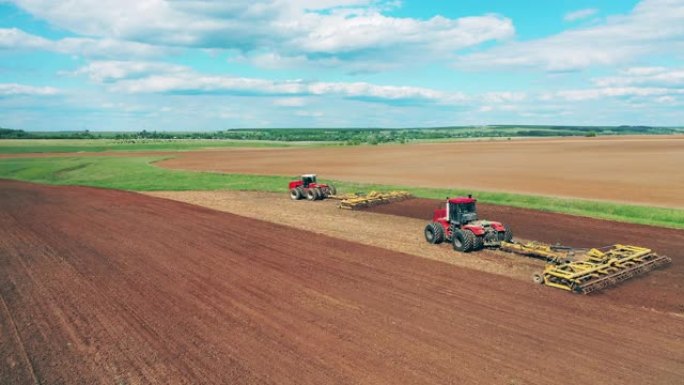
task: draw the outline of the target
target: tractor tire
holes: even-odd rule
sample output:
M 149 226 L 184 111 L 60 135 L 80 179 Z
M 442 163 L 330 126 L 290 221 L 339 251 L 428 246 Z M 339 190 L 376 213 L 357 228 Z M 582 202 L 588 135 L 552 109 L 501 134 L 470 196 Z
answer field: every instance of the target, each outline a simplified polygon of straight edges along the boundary
M 469 252 L 473 249 L 474 239 L 474 235 L 471 231 L 467 230 L 454 229 L 452 236 L 452 243 L 454 251 L 465 252 Z
M 473 246 L 472 250 L 479 250 L 483 248 L 484 246 L 484 237 L 482 236 L 474 236 L 474 239 Z
M 427 242 L 431 244 L 441 244 L 444 240 L 444 231 L 442 225 L 434 222 L 429 224 L 425 227 L 424 234 Z
M 319 187 L 318 187 L 316 188 L 315 188 L 318 200 L 322 200 L 326 198 L 327 198 L 327 196 L 323 190 Z
M 335 186 L 331 184 L 330 186 L 329 184 L 329 189 L 330 195 L 336 195 L 337 193 L 336 187 Z
M 298 200 L 302 198 L 301 190 L 300 190 L 297 188 L 292 188 L 294 189 L 290 189 L 290 196 L 292 200 Z
M 316 189 L 309 189 L 307 190 L 306 191 L 306 199 L 310 201 L 314 201 L 318 199 L 318 196 L 315 190 Z
M 513 233 L 512 232 L 507 225 L 504 225 L 504 231 L 497 234 L 499 241 L 511 242 L 513 237 Z

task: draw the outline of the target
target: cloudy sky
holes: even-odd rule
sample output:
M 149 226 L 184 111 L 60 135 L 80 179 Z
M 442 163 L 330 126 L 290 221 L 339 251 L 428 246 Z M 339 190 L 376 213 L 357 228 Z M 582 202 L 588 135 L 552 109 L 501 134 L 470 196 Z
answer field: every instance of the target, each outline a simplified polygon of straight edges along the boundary
M 684 0 L 553 0 L 230 0 L 0 0 L 0 126 L 30 130 L 213 130 L 240 127 L 397 127 L 483 124 L 684 125 Z

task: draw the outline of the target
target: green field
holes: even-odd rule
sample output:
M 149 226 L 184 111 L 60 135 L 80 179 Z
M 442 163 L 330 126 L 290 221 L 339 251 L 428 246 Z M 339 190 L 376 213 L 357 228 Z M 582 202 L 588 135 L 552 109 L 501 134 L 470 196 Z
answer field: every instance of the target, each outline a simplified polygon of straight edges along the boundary
M 284 147 L 294 145 L 288 143 L 269 141 L 248 141 L 221 139 L 214 140 L 210 139 L 147 139 L 125 140 L 103 139 L 6 139 L 0 141 L 0 154 L 37 153 L 64 153 L 87 152 L 120 151 L 183 151 L 208 148 L 245 147 Z
M 0 159 L 0 178 L 14 179 L 51 184 L 92 186 L 137 191 L 222 190 L 254 190 L 286 193 L 287 182 L 292 178 L 282 176 L 263 176 L 227 174 L 170 170 L 157 167 L 152 163 L 165 157 L 85 157 Z M 502 193 L 379 185 L 360 184 L 337 181 L 333 181 L 341 192 L 350 192 L 380 190 L 406 190 L 420 197 L 442 199 L 446 196 L 458 194 L 475 193 L 480 202 L 541 210 L 635 223 L 684 229 L 684 210 L 650 207 L 602 202 Z

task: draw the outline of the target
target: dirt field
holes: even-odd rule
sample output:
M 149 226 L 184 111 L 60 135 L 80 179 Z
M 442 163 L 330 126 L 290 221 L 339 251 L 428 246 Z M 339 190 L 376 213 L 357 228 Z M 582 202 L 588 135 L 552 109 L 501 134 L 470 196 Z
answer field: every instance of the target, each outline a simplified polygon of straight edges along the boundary
M 233 149 L 178 153 L 178 157 L 157 164 L 163 167 L 192 170 L 204 170 L 237 173 L 297 175 L 307 171 L 317 172 L 321 177 L 358 182 L 500 191 L 605 200 L 680 208 L 684 207 L 684 178 L 681 166 L 684 162 L 684 136 L 647 136 L 643 137 L 618 137 L 499 141 L 478 141 L 380 146 L 266 149 Z
M 679 384 L 684 372 L 684 318 L 675 315 L 621 306 L 601 297 L 582 297 L 468 269 L 177 202 L 130 193 L 87 188 L 55 187 L 0 181 L 0 313 L 0 360 L 0 384 L 48 383 L 183 384 L 192 383 L 271 384 L 428 383 L 517 384 L 578 383 Z
M 422 230 L 426 222 L 420 219 L 406 218 L 398 219 L 363 211 L 340 211 L 333 201 L 319 202 L 292 201 L 284 194 L 256 192 L 219 191 L 215 192 L 203 191 L 189 191 L 184 192 L 151 192 L 147 195 L 166 198 L 280 224 L 370 246 L 375 246 L 394 251 L 408 254 L 522 280 L 529 281 L 533 273 L 543 269 L 544 262 L 532 259 L 526 259 L 521 262 L 507 254 L 485 250 L 478 259 L 462 256 L 456 259 L 452 248 L 445 244 L 437 247 L 430 247 L 425 242 Z
M 515 237 L 527 240 L 535 240 L 553 244 L 557 243 L 574 247 L 601 247 L 614 244 L 624 244 L 648 247 L 660 254 L 670 256 L 674 262 L 666 268 L 632 281 L 617 289 L 605 291 L 602 295 L 617 301 L 626 301 L 637 306 L 652 307 L 684 314 L 684 231 L 680 230 L 610 221 L 503 206 L 479 204 L 478 209 L 480 217 L 504 222 L 514 229 Z M 369 211 L 429 221 L 432 210 L 439 205 L 443 205 L 443 201 L 426 199 L 413 199 L 388 205 L 372 207 Z
M 443 202 L 426 199 L 415 199 L 376 207 L 366 211 L 337 210 L 335 201 L 291 201 L 286 194 L 221 191 L 217 192 L 155 192 L 148 195 L 163 197 L 294 227 L 367 245 L 374 246 L 513 278 L 529 283 L 532 275 L 543 269 L 545 262 L 492 250 L 485 250 L 476 254 L 462 254 L 454 252 L 449 245 L 432 246 L 426 243 L 423 236 L 423 228 L 430 219 L 433 209 Z M 684 231 L 590 219 L 573 216 L 507 207 L 481 204 L 478 209 L 483 218 L 496 219 L 510 225 L 519 240 L 534 240 L 577 247 L 600 247 L 617 243 L 632 244 L 649 247 L 674 259 L 672 265 L 616 287 L 601 294 L 625 305 L 652 309 L 684 315 L 684 253 L 681 247 L 684 243 Z M 403 218 L 376 214 L 379 213 L 397 215 Z

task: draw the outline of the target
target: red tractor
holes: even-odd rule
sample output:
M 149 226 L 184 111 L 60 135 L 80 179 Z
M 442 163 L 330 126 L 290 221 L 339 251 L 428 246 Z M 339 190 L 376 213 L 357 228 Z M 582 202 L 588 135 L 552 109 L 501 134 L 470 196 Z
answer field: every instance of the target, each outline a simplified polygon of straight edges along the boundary
M 454 250 L 462 252 L 467 252 L 485 247 L 499 247 L 502 241 L 510 242 L 513 236 L 508 227 L 498 222 L 477 219 L 476 200 L 470 194 L 468 197 L 447 198 L 446 208 L 434 210 L 433 221 L 425 227 L 425 239 L 432 244 L 439 244 L 445 240 L 452 243 Z
M 336 194 L 336 188 L 332 185 L 317 183 L 316 174 L 306 174 L 301 176 L 301 179 L 289 182 L 289 189 L 291 200 L 298 200 L 304 198 L 311 201 L 316 200 L 323 199 Z

